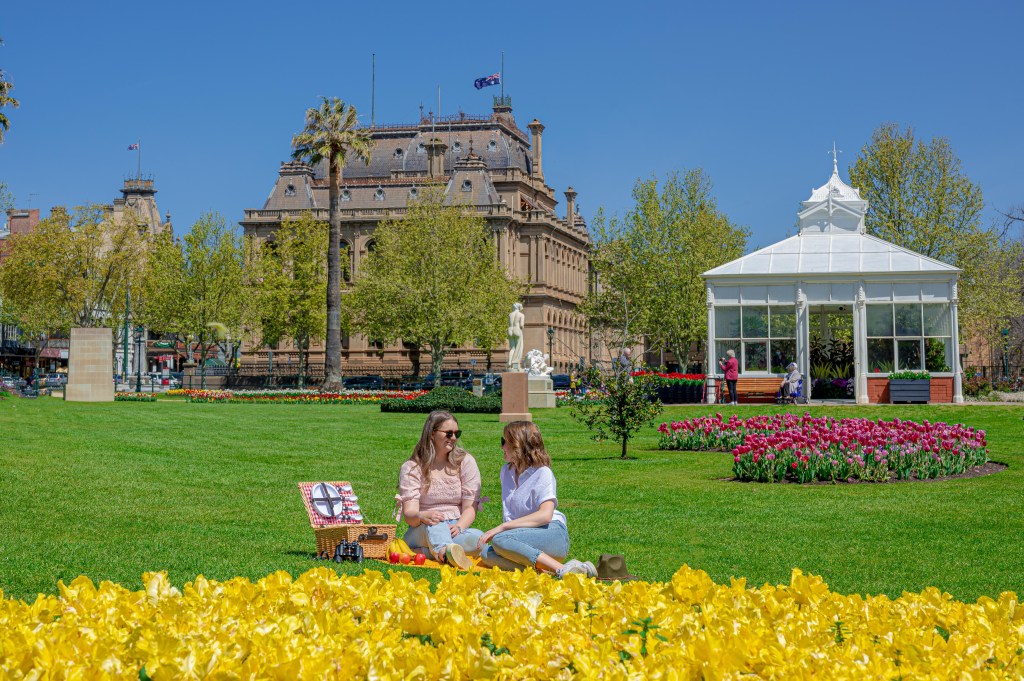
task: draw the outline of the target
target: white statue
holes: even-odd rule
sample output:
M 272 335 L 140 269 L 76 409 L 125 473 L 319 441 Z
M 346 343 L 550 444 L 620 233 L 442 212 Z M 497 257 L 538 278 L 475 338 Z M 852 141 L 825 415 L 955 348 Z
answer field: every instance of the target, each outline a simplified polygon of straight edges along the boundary
M 548 376 L 554 369 L 546 364 L 550 356 L 538 349 L 533 349 L 527 353 L 527 357 L 530 376 Z
M 523 307 L 521 303 L 517 302 L 513 305 L 513 309 L 509 316 L 508 338 L 509 346 L 509 351 L 507 363 L 507 371 L 520 371 L 523 354 L 523 335 L 525 320 L 525 316 L 522 311 Z

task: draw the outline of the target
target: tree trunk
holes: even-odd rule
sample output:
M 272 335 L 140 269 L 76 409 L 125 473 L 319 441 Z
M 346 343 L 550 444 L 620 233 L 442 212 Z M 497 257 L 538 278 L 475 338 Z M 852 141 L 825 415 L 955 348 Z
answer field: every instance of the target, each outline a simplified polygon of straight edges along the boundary
M 431 345 L 432 369 L 434 376 L 434 387 L 440 387 L 441 383 L 441 374 L 444 356 L 444 343 L 436 343 Z
M 342 169 L 336 158 L 332 157 L 329 161 L 329 241 L 327 261 L 328 276 L 327 287 L 327 321 L 324 376 L 322 388 L 325 392 L 338 392 L 342 391 L 340 289 L 341 285 L 341 256 L 340 252 L 341 232 L 339 198 L 340 200 L 340 182 Z
M 627 459 L 627 454 L 628 438 L 623 437 L 622 442 L 621 459 Z

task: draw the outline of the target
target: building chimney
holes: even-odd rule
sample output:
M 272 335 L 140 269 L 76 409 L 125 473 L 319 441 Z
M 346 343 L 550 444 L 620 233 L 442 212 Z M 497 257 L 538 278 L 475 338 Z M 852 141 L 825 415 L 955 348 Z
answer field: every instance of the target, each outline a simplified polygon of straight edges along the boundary
M 543 180 L 542 161 L 542 134 L 545 128 L 536 117 L 528 126 L 532 136 L 533 176 Z
M 575 219 L 575 199 L 577 194 L 571 185 L 564 193 L 567 201 L 567 208 L 566 219 L 568 227 L 570 230 L 574 229 Z
M 443 177 L 445 173 L 444 164 L 445 154 L 448 147 L 439 138 L 432 138 L 424 144 L 427 152 L 428 162 L 428 177 L 434 179 L 439 179 Z

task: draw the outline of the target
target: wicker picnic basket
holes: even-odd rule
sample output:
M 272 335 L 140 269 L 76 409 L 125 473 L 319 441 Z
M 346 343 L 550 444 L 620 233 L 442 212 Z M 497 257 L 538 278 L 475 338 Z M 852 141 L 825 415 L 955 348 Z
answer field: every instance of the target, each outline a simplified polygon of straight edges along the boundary
M 314 530 L 317 556 L 333 556 L 336 547 L 342 540 L 360 543 L 365 558 L 386 559 L 389 545 L 396 538 L 396 524 L 341 523 L 320 515 L 314 508 L 311 501 L 311 491 L 317 482 L 299 482 L 298 486 L 311 524 Z M 327 483 L 338 487 L 349 484 L 343 481 Z

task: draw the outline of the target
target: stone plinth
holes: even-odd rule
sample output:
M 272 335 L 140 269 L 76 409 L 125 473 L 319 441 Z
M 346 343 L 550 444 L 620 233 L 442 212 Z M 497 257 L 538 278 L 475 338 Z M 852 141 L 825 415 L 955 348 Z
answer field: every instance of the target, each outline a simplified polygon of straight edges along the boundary
M 69 358 L 68 380 L 65 390 L 65 401 L 98 402 L 109 402 L 114 400 L 112 344 L 112 333 L 110 328 L 73 328 L 71 332 Z
M 530 376 L 528 380 L 529 402 L 529 408 L 556 408 L 556 398 L 553 389 L 552 379 L 548 376 Z
M 500 422 L 527 421 L 532 421 L 532 417 L 529 411 L 527 376 L 524 372 L 504 372 L 502 376 L 502 412 L 500 416 Z

